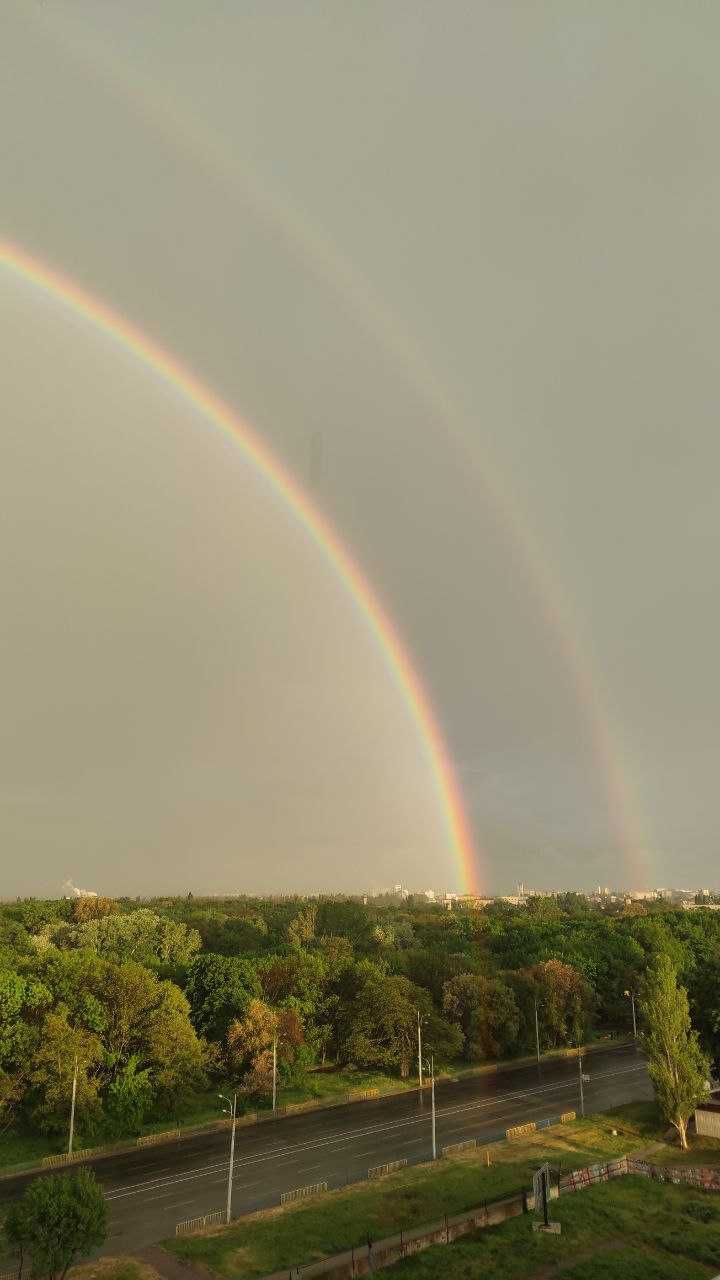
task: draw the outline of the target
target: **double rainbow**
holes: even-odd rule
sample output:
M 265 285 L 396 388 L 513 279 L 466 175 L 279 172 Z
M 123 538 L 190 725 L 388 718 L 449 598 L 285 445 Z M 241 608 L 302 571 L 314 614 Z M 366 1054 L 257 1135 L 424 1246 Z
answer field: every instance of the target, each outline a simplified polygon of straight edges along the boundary
M 444 739 L 428 697 L 408 651 L 374 589 L 331 524 L 269 448 L 220 396 L 157 342 L 109 306 L 54 269 L 10 241 L 0 239 L 0 265 L 62 303 L 116 341 L 154 373 L 168 383 L 215 427 L 228 435 L 242 451 L 246 459 L 261 472 L 327 560 L 370 627 L 408 707 L 433 774 L 451 845 L 459 865 L 462 880 L 470 893 L 478 890 L 477 865 L 474 846 L 460 790 Z

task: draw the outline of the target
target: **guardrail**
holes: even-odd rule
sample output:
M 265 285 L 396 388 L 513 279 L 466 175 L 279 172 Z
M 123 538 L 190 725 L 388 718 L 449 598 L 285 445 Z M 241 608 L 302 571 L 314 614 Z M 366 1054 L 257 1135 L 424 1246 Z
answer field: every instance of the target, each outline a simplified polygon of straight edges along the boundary
M 380 1178 L 407 1166 L 407 1158 L 402 1158 L 368 1169 L 367 1176 L 369 1180 L 375 1180 Z
M 478 1139 L 472 1138 L 470 1139 L 461 1141 L 443 1146 L 441 1150 L 442 1157 L 446 1157 L 476 1149 L 478 1145 Z
M 281 1205 L 283 1205 L 304 1199 L 309 1198 L 314 1195 L 327 1191 L 328 1187 L 327 1180 L 288 1191 L 281 1194 Z
M 363 1101 L 380 1098 L 380 1089 L 376 1087 L 372 1088 L 350 1090 L 347 1095 L 347 1101 L 352 1102 Z
M 51 1168 L 64 1166 L 84 1161 L 95 1155 L 94 1149 L 80 1149 L 70 1154 L 66 1153 L 50 1155 L 43 1157 L 40 1165 L 44 1168 Z
M 136 1139 L 136 1146 L 141 1148 L 154 1145 L 158 1145 L 170 1141 L 176 1141 L 180 1139 L 181 1135 L 181 1128 L 154 1133 L 141 1136 Z
M 176 1236 L 181 1235 L 190 1234 L 196 1231 L 205 1229 L 209 1226 L 222 1224 L 226 1213 L 222 1210 L 215 1210 L 194 1218 L 185 1220 L 176 1224 L 175 1232 Z
M 533 1121 L 508 1128 L 505 1135 L 508 1140 L 511 1140 L 531 1134 L 537 1131 L 537 1123 Z M 544 1127 L 548 1127 L 547 1123 Z

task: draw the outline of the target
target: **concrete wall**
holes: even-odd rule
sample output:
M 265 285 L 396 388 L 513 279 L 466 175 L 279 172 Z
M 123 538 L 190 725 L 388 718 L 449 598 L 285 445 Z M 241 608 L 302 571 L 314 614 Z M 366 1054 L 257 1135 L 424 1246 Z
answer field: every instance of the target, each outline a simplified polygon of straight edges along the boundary
M 459 1237 L 481 1228 L 498 1224 L 523 1213 L 523 1198 L 519 1195 L 495 1203 L 466 1215 L 449 1219 L 447 1225 L 439 1224 L 418 1233 L 410 1233 L 405 1237 L 377 1243 L 372 1248 L 370 1257 L 366 1246 L 355 1251 L 354 1258 L 347 1255 L 303 1268 L 302 1274 L 309 1277 L 322 1276 L 324 1280 L 349 1280 L 371 1274 L 375 1271 L 392 1265 L 402 1259 L 434 1245 L 450 1243 Z

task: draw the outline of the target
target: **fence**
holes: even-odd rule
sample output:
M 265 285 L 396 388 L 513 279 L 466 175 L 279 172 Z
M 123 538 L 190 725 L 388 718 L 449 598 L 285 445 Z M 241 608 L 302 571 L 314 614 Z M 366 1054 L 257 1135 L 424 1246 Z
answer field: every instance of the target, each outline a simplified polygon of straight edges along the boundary
M 458 1142 L 444 1146 L 441 1150 L 441 1156 L 447 1157 L 477 1148 L 478 1142 L 477 1138 L 473 1138 L 468 1140 Z
M 621 1176 L 629 1175 L 642 1176 L 658 1182 L 689 1186 L 702 1190 L 720 1192 L 720 1167 L 660 1166 L 632 1157 L 622 1157 L 614 1161 L 592 1165 L 574 1171 L 560 1179 L 560 1190 L 562 1194 L 579 1191 Z
M 360 1089 L 350 1090 L 347 1095 L 347 1101 L 352 1102 L 376 1099 L 380 1097 L 380 1089 L 375 1087 L 375 1088 Z
M 136 1139 L 136 1147 L 146 1147 L 170 1141 L 176 1141 L 180 1139 L 181 1135 L 181 1130 L 179 1128 L 141 1136 Z
M 204 1229 L 213 1225 L 219 1225 L 224 1221 L 225 1215 L 224 1210 L 216 1210 L 192 1219 L 188 1219 L 181 1222 L 177 1223 L 175 1231 L 176 1236 L 187 1234 Z
M 407 1158 L 402 1158 L 368 1169 L 367 1176 L 369 1180 L 374 1180 L 407 1166 Z
M 305 1199 L 317 1194 L 327 1191 L 328 1187 L 327 1180 L 288 1191 L 281 1194 L 281 1205 L 294 1202 L 298 1200 Z
M 76 1163 L 87 1160 L 97 1153 L 92 1149 L 80 1149 L 70 1154 L 67 1153 L 50 1155 L 42 1158 L 41 1165 L 44 1168 L 54 1168 Z
M 537 1130 L 537 1125 L 535 1121 L 515 1126 L 507 1129 L 505 1135 L 508 1140 L 511 1140 L 531 1134 Z M 546 1127 L 551 1123 L 548 1120 Z

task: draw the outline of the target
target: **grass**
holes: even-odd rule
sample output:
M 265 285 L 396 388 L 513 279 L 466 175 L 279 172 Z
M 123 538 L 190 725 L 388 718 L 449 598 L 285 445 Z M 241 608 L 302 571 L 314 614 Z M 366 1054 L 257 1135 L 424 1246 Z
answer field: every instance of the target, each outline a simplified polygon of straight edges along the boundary
M 136 1259 L 127 1257 L 104 1257 L 72 1268 L 69 1274 L 69 1280 L 159 1280 L 158 1272 L 150 1266 Z
M 435 1246 L 387 1270 L 384 1274 L 402 1280 L 428 1280 L 441 1274 L 444 1280 L 464 1280 L 481 1275 L 484 1280 L 532 1280 L 558 1276 L 565 1280 L 702 1280 L 716 1274 L 720 1261 L 720 1204 L 687 1188 L 660 1185 L 641 1178 L 626 1178 L 554 1201 L 551 1216 L 562 1224 L 561 1236 L 534 1235 L 529 1218 L 522 1217 L 462 1239 L 448 1246 Z
M 376 1183 L 364 1183 L 293 1206 L 245 1217 L 228 1228 L 165 1242 L 165 1247 L 183 1260 L 203 1263 L 226 1277 L 247 1280 L 276 1270 L 304 1264 L 364 1242 L 369 1233 L 374 1240 L 457 1213 L 531 1184 L 532 1174 L 544 1158 L 566 1170 L 642 1148 L 658 1138 L 658 1125 L 654 1105 L 639 1102 L 609 1113 L 541 1132 L 515 1144 L 502 1144 L 491 1149 L 491 1166 L 486 1167 L 484 1153 L 473 1153 L 433 1165 L 413 1166 Z

